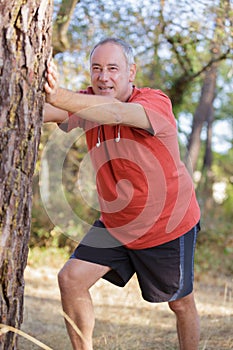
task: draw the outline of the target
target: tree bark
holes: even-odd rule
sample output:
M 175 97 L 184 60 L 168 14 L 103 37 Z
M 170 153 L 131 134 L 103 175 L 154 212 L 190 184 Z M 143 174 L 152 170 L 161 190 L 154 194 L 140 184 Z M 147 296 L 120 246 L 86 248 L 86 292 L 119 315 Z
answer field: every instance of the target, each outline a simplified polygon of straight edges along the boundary
M 200 100 L 196 110 L 193 118 L 192 131 L 190 135 L 188 146 L 188 151 L 186 159 L 186 163 L 191 163 L 193 170 L 195 170 L 197 166 L 197 162 L 200 150 L 201 144 L 201 133 L 203 126 L 203 124 L 207 121 L 209 116 L 212 111 L 212 107 L 215 96 L 217 69 L 218 63 L 214 63 L 205 73 L 205 76 L 202 89 Z
M 32 191 L 32 178 L 35 167 L 38 146 L 40 138 L 44 100 L 43 90 L 45 65 L 50 55 L 51 19 L 52 11 L 52 0 L 2 0 L 0 6 L 1 21 L 0 26 L 0 66 L 1 86 L 0 109 L 0 127 L 1 131 L 0 142 L 0 264 L 0 323 L 14 327 L 19 329 L 23 319 L 24 271 L 27 261 L 30 226 Z M 6 350 L 17 349 L 17 336 L 11 332 L 0 334 L 0 350 Z
M 213 157 L 212 150 L 212 144 L 213 130 L 214 114 L 214 110 L 213 106 L 211 107 L 206 123 L 207 121 L 207 127 L 206 125 L 207 130 L 206 134 L 205 151 L 203 162 L 203 170 L 211 170 Z
M 213 192 L 214 174 L 212 170 L 212 157 L 213 159 L 212 150 L 212 136 L 213 132 L 212 128 L 214 120 L 214 110 L 212 107 L 212 110 L 209 115 L 207 121 L 207 136 L 205 146 L 205 152 L 203 160 L 202 173 L 201 181 L 200 182 L 197 191 L 202 194 L 203 202 L 202 209 L 204 213 L 209 212 L 212 208 L 214 203 L 213 196 Z

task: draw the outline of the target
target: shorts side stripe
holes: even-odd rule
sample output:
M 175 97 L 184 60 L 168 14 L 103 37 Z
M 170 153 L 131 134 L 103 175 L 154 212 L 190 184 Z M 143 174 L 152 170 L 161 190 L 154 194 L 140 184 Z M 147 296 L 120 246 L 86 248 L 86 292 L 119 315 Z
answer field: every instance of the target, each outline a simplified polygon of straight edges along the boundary
M 176 300 L 178 296 L 182 290 L 184 286 L 184 236 L 181 236 L 179 240 L 180 242 L 180 274 L 179 289 L 177 291 L 172 297 L 169 301 L 171 301 Z
M 192 282 L 194 279 L 194 259 L 195 249 L 197 237 L 197 226 L 195 226 L 194 229 L 194 241 L 193 245 L 192 258 L 193 256 L 192 263 Z

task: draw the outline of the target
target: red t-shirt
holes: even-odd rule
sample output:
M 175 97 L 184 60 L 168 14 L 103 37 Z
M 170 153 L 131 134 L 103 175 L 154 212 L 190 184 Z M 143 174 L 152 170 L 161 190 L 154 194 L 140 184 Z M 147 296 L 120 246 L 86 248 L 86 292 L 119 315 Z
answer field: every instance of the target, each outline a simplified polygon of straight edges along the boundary
M 169 98 L 159 90 L 155 90 L 148 88 L 135 88 L 128 102 L 138 103 L 143 106 L 153 130 L 147 131 L 139 128 L 122 125 L 101 125 L 83 119 L 74 114 L 70 116 L 66 132 L 79 126 L 85 130 L 87 145 L 96 175 L 96 183 L 101 213 L 101 219 L 110 233 L 128 247 L 134 249 L 141 249 L 159 245 L 177 238 L 190 230 L 200 220 L 200 210 L 196 198 L 192 180 L 186 168 L 180 159 L 176 123 Z M 93 94 L 93 89 L 90 87 L 81 93 Z

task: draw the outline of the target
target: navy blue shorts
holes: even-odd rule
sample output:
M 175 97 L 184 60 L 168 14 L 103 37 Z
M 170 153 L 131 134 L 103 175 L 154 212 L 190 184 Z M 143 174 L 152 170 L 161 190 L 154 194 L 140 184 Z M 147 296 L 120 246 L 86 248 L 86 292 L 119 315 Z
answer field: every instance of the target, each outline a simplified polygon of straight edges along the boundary
M 132 276 L 136 273 L 143 298 L 149 302 L 161 302 L 177 300 L 191 293 L 193 289 L 194 271 L 194 255 L 197 233 L 201 227 L 198 224 L 183 236 L 164 244 L 150 248 L 137 250 L 130 249 L 121 245 L 119 241 L 112 237 L 101 221 L 97 220 L 75 250 L 71 257 L 91 262 L 110 267 L 112 269 L 102 277 L 115 285 L 122 287 L 125 286 Z

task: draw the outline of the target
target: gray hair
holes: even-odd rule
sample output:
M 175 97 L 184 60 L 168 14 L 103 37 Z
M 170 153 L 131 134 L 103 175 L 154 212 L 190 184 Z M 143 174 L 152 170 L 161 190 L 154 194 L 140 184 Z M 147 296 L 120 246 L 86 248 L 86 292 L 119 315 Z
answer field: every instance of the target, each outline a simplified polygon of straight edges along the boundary
M 90 60 L 92 56 L 95 49 L 98 47 L 107 43 L 112 43 L 121 47 L 125 56 L 127 64 L 130 65 L 135 63 L 134 56 L 134 51 L 131 45 L 127 43 L 123 40 L 118 38 L 110 37 L 108 37 L 98 42 L 93 48 L 90 54 Z

